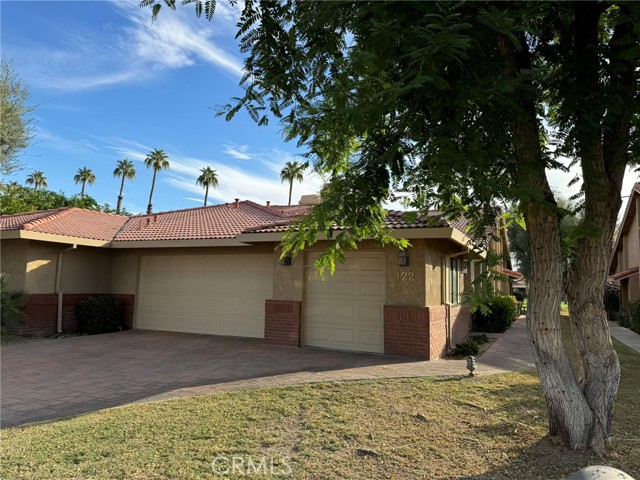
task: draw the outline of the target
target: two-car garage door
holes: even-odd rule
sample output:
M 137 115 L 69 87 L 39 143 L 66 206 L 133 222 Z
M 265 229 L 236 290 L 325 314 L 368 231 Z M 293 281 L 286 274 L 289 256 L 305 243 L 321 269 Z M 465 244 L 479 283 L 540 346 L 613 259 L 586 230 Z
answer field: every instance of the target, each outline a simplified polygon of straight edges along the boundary
M 307 286 L 303 332 L 305 345 L 335 349 L 367 352 L 384 353 L 383 334 L 384 327 L 383 310 L 386 298 L 386 258 L 384 252 L 373 252 L 361 251 L 348 253 L 345 264 L 337 263 L 334 277 L 327 273 L 323 281 L 313 268 L 313 263 L 318 256 L 309 254 L 307 272 Z
M 274 260 L 272 254 L 251 254 L 247 255 L 158 255 L 141 257 L 136 328 L 246 337 L 264 337 L 264 301 L 273 297 Z M 380 353 L 384 352 L 383 331 L 383 308 L 386 298 L 386 262 L 384 252 L 349 252 L 346 264 L 337 264 L 334 277 L 326 273 L 324 282 L 312 267 L 317 254 L 307 254 L 306 283 L 303 320 L 303 345 L 343 350 Z
M 141 257 L 136 328 L 209 334 L 253 337 L 264 337 L 264 310 L 265 300 L 273 296 L 273 254 L 250 254 L 246 255 L 162 255 Z

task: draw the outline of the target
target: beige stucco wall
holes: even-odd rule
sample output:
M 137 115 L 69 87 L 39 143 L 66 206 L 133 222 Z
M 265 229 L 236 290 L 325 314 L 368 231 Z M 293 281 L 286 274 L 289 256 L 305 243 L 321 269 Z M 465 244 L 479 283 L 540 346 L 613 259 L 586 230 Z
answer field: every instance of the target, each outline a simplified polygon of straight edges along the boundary
M 27 252 L 28 242 L 23 240 L 15 239 L 10 240 L 4 240 L 0 241 L 0 272 L 9 274 L 8 288 L 13 291 L 23 292 L 25 291 Z
M 398 258 L 399 250 L 392 246 L 385 247 L 386 260 L 386 304 L 391 305 L 423 306 L 432 305 L 440 305 L 442 301 L 442 270 L 444 255 L 460 251 L 461 247 L 450 241 L 444 240 L 435 240 L 413 239 L 407 253 L 409 260 L 409 266 L 405 267 L 398 266 Z M 294 258 L 291 266 L 282 266 L 279 262 L 279 253 L 274 254 L 274 300 L 287 300 L 304 301 L 305 270 L 312 267 L 308 260 L 308 254 L 325 250 L 329 242 L 319 242 Z M 374 242 L 366 241 L 360 244 L 358 251 L 369 250 L 381 250 Z M 460 281 L 461 289 L 465 281 L 465 276 L 461 274 Z
M 76 250 L 70 250 L 63 254 L 61 278 L 61 288 L 64 293 L 108 293 L 111 286 L 111 253 L 108 249 L 78 246 Z M 26 273 L 25 292 L 35 294 L 42 294 L 55 293 L 56 270 L 58 252 L 68 249 L 70 245 L 35 241 L 28 241 L 26 264 Z
M 181 248 L 158 248 L 136 249 L 111 249 L 112 257 L 110 283 L 111 293 L 118 294 L 136 294 L 138 286 L 139 258 L 145 255 L 239 255 L 262 254 L 274 254 L 274 246 L 271 242 L 248 247 L 203 247 Z

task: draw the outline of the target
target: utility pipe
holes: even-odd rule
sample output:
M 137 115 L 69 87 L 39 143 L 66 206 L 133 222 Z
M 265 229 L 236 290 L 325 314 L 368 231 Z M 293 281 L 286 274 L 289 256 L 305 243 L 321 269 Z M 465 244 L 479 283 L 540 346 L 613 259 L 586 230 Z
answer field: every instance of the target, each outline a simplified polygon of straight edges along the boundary
M 57 300 L 57 325 L 56 329 L 58 334 L 62 333 L 63 300 L 63 293 L 61 288 L 62 266 L 63 255 L 68 252 L 77 249 L 77 244 L 73 244 L 72 246 L 66 249 L 62 250 L 57 253 L 56 274 L 55 287 L 55 291 L 58 297 Z
M 449 260 L 456 257 L 469 254 L 468 248 L 467 250 L 443 256 L 442 277 L 442 286 L 441 290 L 442 298 L 442 302 L 445 306 L 446 315 L 445 316 L 447 344 L 448 350 L 454 350 L 455 347 L 452 343 L 451 309 L 452 304 L 447 297 L 447 293 L 448 277 L 447 273 Z

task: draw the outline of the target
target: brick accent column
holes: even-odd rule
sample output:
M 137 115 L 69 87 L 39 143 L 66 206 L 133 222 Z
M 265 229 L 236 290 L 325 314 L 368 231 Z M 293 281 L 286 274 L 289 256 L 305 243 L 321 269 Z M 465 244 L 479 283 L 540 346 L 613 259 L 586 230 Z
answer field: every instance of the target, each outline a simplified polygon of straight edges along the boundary
M 461 306 L 451 307 L 451 318 L 452 340 L 452 344 L 455 345 L 463 342 L 467 340 L 471 327 L 471 318 L 469 308 L 468 306 L 465 305 Z
M 384 354 L 418 357 L 423 358 L 429 358 L 429 313 L 427 307 L 411 306 L 384 305 Z
M 441 358 L 446 354 L 447 348 L 446 315 L 446 306 L 444 305 L 428 307 L 429 315 L 429 359 Z
M 265 318 L 264 343 L 271 345 L 279 345 L 300 347 L 301 341 L 301 324 L 302 302 L 298 301 L 270 300 L 266 300 L 265 305 Z

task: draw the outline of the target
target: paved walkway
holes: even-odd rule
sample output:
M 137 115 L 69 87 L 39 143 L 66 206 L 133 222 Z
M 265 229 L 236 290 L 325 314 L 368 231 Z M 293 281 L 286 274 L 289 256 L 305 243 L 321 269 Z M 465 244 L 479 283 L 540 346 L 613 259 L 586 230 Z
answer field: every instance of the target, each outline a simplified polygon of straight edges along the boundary
M 612 337 L 616 338 L 618 340 L 634 350 L 640 353 L 640 334 L 638 334 L 629 329 L 622 327 L 614 322 L 609 322 L 610 333 Z
M 260 340 L 165 332 L 133 330 L 119 333 L 77 337 L 1 347 L 2 379 L 0 420 L 3 427 L 85 413 L 114 406 L 259 387 L 271 387 L 315 382 L 435 376 L 467 375 L 466 360 L 445 360 L 423 361 L 409 358 L 328 351 L 318 349 L 265 346 Z M 477 373 L 481 375 L 535 369 L 524 320 L 520 319 L 507 332 L 501 336 L 479 360 Z

